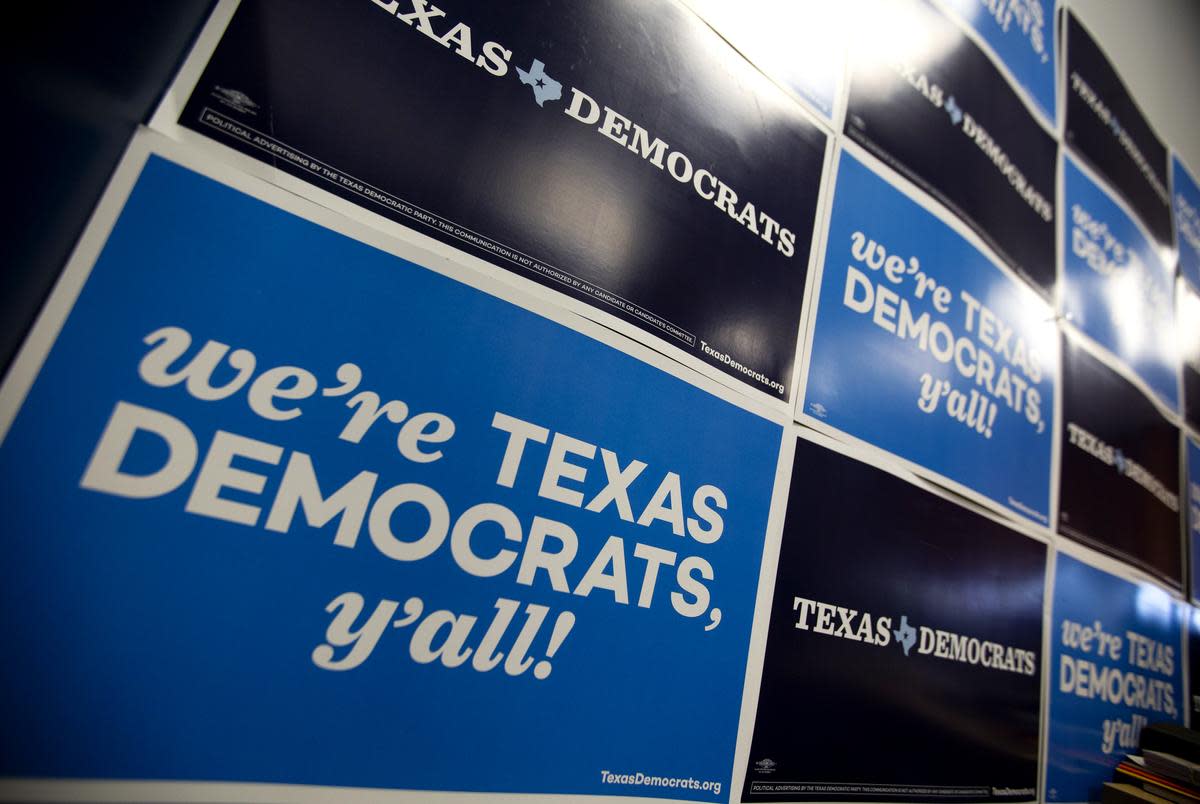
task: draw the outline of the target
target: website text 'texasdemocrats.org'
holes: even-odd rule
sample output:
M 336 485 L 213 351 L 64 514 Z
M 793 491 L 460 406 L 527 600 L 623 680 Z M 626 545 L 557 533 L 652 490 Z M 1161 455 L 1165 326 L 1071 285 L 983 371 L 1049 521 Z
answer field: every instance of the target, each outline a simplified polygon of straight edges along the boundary
M 640 772 L 631 774 L 616 773 L 606 770 L 601 770 L 601 781 L 605 784 L 612 784 L 709 791 L 719 797 L 723 784 L 719 781 L 703 781 L 688 777 L 667 777 L 647 774 Z

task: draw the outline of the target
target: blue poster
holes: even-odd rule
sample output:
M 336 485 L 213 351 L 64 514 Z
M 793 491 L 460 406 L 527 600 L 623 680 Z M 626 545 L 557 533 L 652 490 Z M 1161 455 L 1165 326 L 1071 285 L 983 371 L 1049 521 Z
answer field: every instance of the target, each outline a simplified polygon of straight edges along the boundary
M 1196 290 L 1200 292 L 1200 186 L 1179 158 L 1174 156 L 1172 166 L 1172 175 L 1173 205 L 1177 245 L 1179 252 L 1180 273 Z
M 1160 258 L 1157 248 L 1128 214 L 1068 156 L 1064 158 L 1064 191 L 1062 293 L 1063 310 L 1068 319 L 1134 371 L 1169 409 L 1179 410 L 1178 371 L 1179 356 L 1175 344 L 1174 285 L 1172 269 Z
M 21 655 L 0 671 L 1 776 L 263 782 L 364 787 L 654 796 L 718 802 L 727 799 L 758 573 L 783 428 L 574 330 L 278 209 L 153 154 L 144 168 L 0 450 L 6 557 L 0 568 L 0 636 Z
M 1048 525 L 1052 421 L 1058 372 L 1057 333 L 1049 306 L 1028 286 L 1005 273 L 956 232 L 845 152 L 839 166 L 802 411 L 808 416 L 879 447 L 964 486 L 1040 524 Z
M 1056 118 L 1056 73 L 1055 0 L 941 0 L 949 9 L 959 16 L 979 34 L 1008 69 L 1018 84 L 1033 101 L 1040 112 L 1052 123 Z
M 1182 721 L 1182 605 L 1157 586 L 1124 580 L 1060 552 L 1057 557 L 1052 617 L 1048 754 L 1045 801 L 1052 802 L 1099 801 L 1102 783 L 1112 780 L 1113 768 L 1129 753 L 1137 753 L 1141 729 L 1150 722 Z
M 1191 595 L 1193 600 L 1200 600 L 1200 447 L 1190 438 L 1186 438 L 1187 507 L 1187 518 L 1189 538 L 1189 554 L 1191 562 Z

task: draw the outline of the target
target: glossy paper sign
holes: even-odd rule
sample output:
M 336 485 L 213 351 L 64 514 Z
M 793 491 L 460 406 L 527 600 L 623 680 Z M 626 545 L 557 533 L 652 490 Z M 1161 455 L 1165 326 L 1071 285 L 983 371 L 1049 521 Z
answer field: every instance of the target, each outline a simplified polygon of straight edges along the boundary
M 1175 229 L 1178 248 L 1180 273 L 1190 284 L 1193 289 L 1200 293 L 1200 186 L 1176 155 L 1173 159 L 1172 187 Z
M 768 634 L 762 681 L 743 801 L 1030 801 L 1036 798 L 1042 631 L 1046 546 L 881 470 L 806 441 L 798 442 Z M 850 499 L 870 501 L 847 506 Z
M 1052 0 L 1019 0 L 1015 2 L 980 2 L 976 0 L 942 0 L 945 5 L 970 25 L 986 42 L 1048 121 L 1056 120 L 1056 42 L 1055 29 L 1056 3 Z
M 717 801 L 727 796 L 763 541 L 782 432 L 776 425 L 565 326 L 307 221 L 159 157 L 150 157 L 0 450 L 8 556 L 0 571 L 0 633 L 23 654 L 3 670 L 0 769 L 2 776 L 257 782 L 430 790 L 637 795 Z
M 668 0 L 613 0 L 604 3 L 537 5 L 454 1 L 434 7 L 415 1 L 332 3 L 321 0 L 246 0 L 240 4 L 185 107 L 178 122 L 314 185 L 564 293 L 649 334 L 777 399 L 788 399 L 826 138 L 797 103 L 736 52 L 688 8 Z
M 843 76 L 847 43 L 848 5 L 838 0 L 798 0 L 782 3 L 771 0 L 746 0 L 731 4 L 723 0 L 685 0 L 715 29 L 766 74 L 797 94 L 828 119 L 833 119 L 835 101 Z
M 1136 387 L 1068 336 L 1063 337 L 1063 394 L 1059 513 L 1058 532 L 1137 565 L 1179 588 L 1182 581 L 1180 532 L 1179 431 Z
M 1187 606 L 1188 624 L 1188 657 L 1189 689 L 1191 693 L 1190 712 L 1190 724 L 1194 726 L 1200 722 L 1200 608 L 1193 606 Z
M 854 39 L 853 68 L 845 127 L 848 136 L 909 178 L 973 227 L 1002 260 L 1049 297 L 1055 280 L 1054 234 L 1056 142 L 1030 112 L 989 57 L 949 18 L 923 0 L 874 0 L 863 10 L 862 31 Z
M 1181 647 L 1183 605 L 1156 586 L 1124 580 L 1060 552 L 1057 556 L 1052 622 L 1051 686 L 1045 800 L 1049 802 L 1099 801 L 1102 783 L 1112 781 L 1113 769 L 1128 753 L 1137 753 L 1141 729 L 1149 723 L 1168 721 L 1182 722 L 1183 657 Z
M 839 164 L 802 412 L 819 421 L 882 448 L 1044 525 L 1049 523 L 1050 458 L 1057 365 L 1057 333 L 1049 307 L 1033 290 L 1005 273 L 956 232 L 846 153 Z
M 1200 295 L 1185 282 L 1178 285 L 1176 294 L 1178 345 L 1180 352 L 1180 371 L 1181 391 L 1183 396 L 1182 409 L 1186 422 L 1200 433 Z
M 1067 157 L 1064 161 L 1064 195 L 1066 204 L 1063 225 L 1064 245 L 1062 307 L 1069 320 L 1133 370 L 1170 410 L 1179 408 L 1178 373 L 1179 356 L 1176 345 L 1173 268 L 1161 262 L 1159 250 L 1108 193 Z
M 1067 54 L 1065 96 L 1065 141 L 1127 201 L 1161 248 L 1169 249 L 1172 243 L 1170 197 L 1168 190 L 1168 163 L 1166 146 L 1158 137 L 1099 46 L 1074 15 L 1068 12 L 1066 16 Z
M 1200 600 L 1200 447 L 1190 438 L 1185 438 L 1187 482 L 1187 501 L 1186 516 L 1191 564 L 1191 596 L 1193 600 Z M 1200 693 L 1200 688 L 1193 686 L 1193 689 Z

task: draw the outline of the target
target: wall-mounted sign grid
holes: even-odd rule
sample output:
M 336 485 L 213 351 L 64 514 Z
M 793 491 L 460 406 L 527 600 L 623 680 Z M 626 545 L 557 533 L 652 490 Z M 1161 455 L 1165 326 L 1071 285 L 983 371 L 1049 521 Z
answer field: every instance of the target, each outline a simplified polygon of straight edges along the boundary
M 1103 185 L 1094 180 L 1069 151 L 1063 156 L 1063 192 L 1061 306 L 1065 318 L 1109 351 L 1139 376 L 1167 408 L 1178 411 L 1180 355 L 1176 346 L 1174 265 L 1163 262 L 1163 253 Z
M 3 778 L 193 780 L 170 791 L 203 800 L 215 782 L 260 783 L 238 791 L 274 801 L 293 787 L 728 800 L 1086 801 L 1145 724 L 1184 713 L 1181 515 L 1190 516 L 1195 445 L 1157 401 L 1200 420 L 1200 296 L 1175 283 L 1183 380 L 1172 383 L 1170 216 L 1162 241 L 1157 140 L 1096 44 L 1064 13 L 1072 50 L 1060 95 L 1071 151 L 1054 141 L 1054 12 L 1033 1 L 994 12 L 957 0 L 868 3 L 850 68 L 780 61 L 778 44 L 738 37 L 738 20 L 702 0 L 533 11 L 475 3 L 225 0 L 154 123 L 197 149 L 139 139 L 0 397 L 0 472 L 13 540 L 0 631 L 32 654 L 5 672 Z M 808 56 L 829 51 L 847 11 L 824 1 L 792 11 Z M 1184 278 L 1196 186 L 1176 159 L 1170 201 Z M 795 418 L 843 442 L 777 421 L 795 384 Z M 62 643 L 66 620 L 87 637 Z
M 1046 544 L 901 478 L 805 438 L 796 445 L 751 744 L 745 758 L 743 801 L 1033 801 L 1037 796 Z M 847 504 L 853 498 L 870 504 Z
M 1113 555 L 1156 576 L 1173 588 L 1182 588 L 1182 568 L 1179 427 L 1152 400 L 1065 330 L 1062 340 L 1062 420 L 1061 427 L 1057 532 Z
M 331 5 L 321 0 L 246 0 L 221 6 L 229 26 L 213 26 L 194 53 L 155 123 L 170 133 L 215 140 L 276 169 L 272 179 L 311 197 L 338 196 L 361 217 L 372 212 L 436 238 L 573 300 L 573 309 L 774 399 L 781 409 L 788 398 L 828 136 L 794 98 L 761 73 L 688 8 L 670 0 L 616 0 L 602 5 L 541 7 L 462 2 L 437 8 L 412 0 Z
M 1049 803 L 1099 801 L 1103 783 L 1113 780 L 1113 770 L 1128 754 L 1138 753 L 1140 733 L 1147 724 L 1185 721 L 1183 627 L 1191 609 L 1157 586 L 1132 578 L 1120 564 L 1092 556 L 1083 560 L 1061 548 L 1056 553 L 1049 638 L 1049 687 L 1043 800 Z
M 0 399 L 6 430 L 0 454 L 8 559 L 0 570 L 0 634 L 22 648 L 22 662 L 6 664 L 0 698 L 0 777 L 247 782 L 376 788 L 643 796 L 712 801 L 728 795 L 754 604 L 784 428 L 718 386 L 608 332 L 543 305 L 537 314 L 497 295 L 421 266 L 448 262 L 411 248 L 147 134 L 136 141 Z
M 862 22 L 871 32 L 852 40 L 852 66 L 844 134 L 904 175 L 969 224 L 1005 263 L 1050 298 L 1055 280 L 1055 165 L 1058 146 L 1052 134 L 1041 124 L 987 53 L 950 18 L 922 0 L 871 2 Z
M 1173 247 L 1168 149 L 1156 134 L 1103 51 L 1074 14 L 1069 11 L 1065 15 L 1065 36 L 1066 46 L 1062 93 L 1065 111 L 1064 142 L 1115 189 L 1134 211 L 1160 249 L 1169 253 Z
M 1172 179 L 1173 205 L 1176 239 L 1179 255 L 1179 272 L 1189 283 L 1192 289 L 1200 293 L 1200 184 L 1176 154 L 1172 160 Z
M 847 147 L 838 158 L 835 191 L 807 353 L 805 383 L 797 412 L 802 421 L 820 429 L 832 429 L 872 444 L 1008 512 L 1049 528 L 1051 461 L 1058 367 L 1057 331 L 1051 306 L 1023 282 L 1005 271 L 944 220 L 875 173 Z

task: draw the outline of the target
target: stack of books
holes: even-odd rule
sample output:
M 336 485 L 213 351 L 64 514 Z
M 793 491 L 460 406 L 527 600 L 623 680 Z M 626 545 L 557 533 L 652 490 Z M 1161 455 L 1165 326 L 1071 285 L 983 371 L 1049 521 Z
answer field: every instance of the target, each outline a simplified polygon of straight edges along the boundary
M 1131 755 L 1116 767 L 1113 782 L 1104 784 L 1101 798 L 1102 804 L 1129 804 L 1135 802 L 1157 802 L 1161 804 L 1200 804 L 1200 734 L 1177 724 L 1157 724 L 1143 728 L 1141 734 L 1141 755 Z

